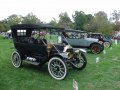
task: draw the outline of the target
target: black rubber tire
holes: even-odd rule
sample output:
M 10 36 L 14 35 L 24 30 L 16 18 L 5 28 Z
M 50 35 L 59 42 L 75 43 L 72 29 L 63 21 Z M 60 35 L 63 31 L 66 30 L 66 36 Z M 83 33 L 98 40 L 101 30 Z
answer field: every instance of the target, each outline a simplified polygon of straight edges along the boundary
M 107 41 L 103 43 L 104 47 L 108 48 L 111 47 L 111 43 L 108 41 Z M 108 44 L 107 46 L 105 45 Z
M 17 68 L 21 67 L 22 63 L 21 56 L 17 51 L 14 51 L 11 57 L 11 60 L 14 67 Z M 17 64 L 18 64 L 18 65 L 17 66 Z
M 81 57 L 82 57 L 84 61 L 82 62 L 84 62 L 82 66 L 81 67 L 77 67 L 72 64 L 71 64 L 73 69 L 79 70 L 83 70 L 86 66 L 87 64 L 87 60 L 85 54 L 81 53 Z
M 66 76 L 67 76 L 67 65 L 66 62 L 62 59 L 58 57 L 53 57 L 49 60 L 49 62 L 48 62 L 48 70 L 50 75 L 52 76 L 54 79 L 56 79 L 56 80 L 62 80 L 65 79 Z M 59 61 L 59 64 L 55 64 L 56 61 L 55 60 L 58 60 Z M 59 76 L 60 73 L 63 74 L 62 76 Z M 54 65 L 53 65 L 53 62 L 54 62 Z M 62 69 L 61 69 L 61 66 L 62 66 Z M 54 73 L 57 72 L 57 74 Z M 58 65 L 60 65 L 59 67 Z M 57 69 L 59 69 L 58 71 Z M 63 70 L 63 71 L 60 71 Z M 56 69 L 56 68 L 58 68 Z M 58 76 L 57 75 L 58 74 Z M 54 61 L 55 61 L 55 62 Z M 55 66 L 54 65 L 55 65 Z M 53 68 L 54 68 L 54 69 Z M 61 72 L 62 72 L 62 73 Z M 59 73 L 59 74 L 58 73 Z
M 90 49 L 93 54 L 97 54 L 101 53 L 101 52 L 103 49 L 99 43 L 95 43 L 91 45 Z

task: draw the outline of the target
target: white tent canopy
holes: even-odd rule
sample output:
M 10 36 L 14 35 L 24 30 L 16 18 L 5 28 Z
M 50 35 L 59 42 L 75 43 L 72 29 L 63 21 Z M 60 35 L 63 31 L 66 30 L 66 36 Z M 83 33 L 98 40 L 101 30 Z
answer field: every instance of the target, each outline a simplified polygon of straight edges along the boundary
M 7 33 L 11 33 L 11 30 L 8 30 Z

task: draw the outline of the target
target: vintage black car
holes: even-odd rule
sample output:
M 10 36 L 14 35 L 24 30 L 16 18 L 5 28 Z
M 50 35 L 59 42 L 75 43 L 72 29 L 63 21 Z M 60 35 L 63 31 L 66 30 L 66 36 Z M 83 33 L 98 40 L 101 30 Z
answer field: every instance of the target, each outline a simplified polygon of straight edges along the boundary
M 38 65 L 42 65 L 48 62 L 48 70 L 50 74 L 54 79 L 61 80 L 65 78 L 67 74 L 68 68 L 68 67 L 72 67 L 75 69 L 81 70 L 85 68 L 87 63 L 87 60 L 85 56 L 85 50 L 80 49 L 74 50 L 70 45 L 66 45 L 66 46 L 61 43 L 60 38 L 58 33 L 58 35 L 56 34 L 60 31 L 58 30 L 63 30 L 63 28 L 57 28 L 50 25 L 44 24 L 37 25 L 33 24 L 19 24 L 11 26 L 12 34 L 15 50 L 12 55 L 11 57 L 12 63 L 15 66 L 13 67 L 19 68 L 22 64 L 23 60 L 24 61 L 31 64 Z M 55 38 L 56 40 L 56 42 L 54 42 L 54 40 Z M 50 41 L 52 38 L 52 42 Z M 57 37 L 59 39 L 56 39 Z M 56 37 L 53 37 L 54 36 Z

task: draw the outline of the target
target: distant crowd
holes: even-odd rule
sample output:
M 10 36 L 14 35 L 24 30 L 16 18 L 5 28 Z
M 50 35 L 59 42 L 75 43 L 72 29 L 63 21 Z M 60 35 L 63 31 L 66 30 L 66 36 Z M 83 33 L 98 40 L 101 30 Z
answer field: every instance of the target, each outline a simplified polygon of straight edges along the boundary
M 11 39 L 12 37 L 11 33 L 4 32 L 0 32 L 0 35 L 4 36 L 3 37 L 3 39 Z

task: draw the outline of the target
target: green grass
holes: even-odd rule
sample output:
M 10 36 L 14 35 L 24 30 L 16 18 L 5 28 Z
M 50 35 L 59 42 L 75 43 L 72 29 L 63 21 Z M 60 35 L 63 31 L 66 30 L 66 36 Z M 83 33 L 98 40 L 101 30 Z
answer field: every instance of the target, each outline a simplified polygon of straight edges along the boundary
M 13 47 L 11 42 L 10 44 L 10 40 L 2 40 L 1 38 L 0 43 L 0 90 L 73 90 L 73 79 L 74 79 L 78 82 L 79 88 L 79 90 L 120 90 L 120 45 L 113 45 L 113 50 L 107 49 L 106 50 L 106 55 L 103 55 L 102 53 L 98 55 L 96 55 L 89 53 L 87 55 L 88 62 L 87 66 L 84 70 L 80 71 L 75 70 L 71 69 L 68 70 L 68 74 L 66 78 L 67 79 L 61 80 L 63 81 L 58 81 L 52 78 L 49 74 L 47 69 L 47 65 L 39 66 L 35 66 L 30 64 L 24 63 L 23 64 L 22 68 L 17 68 L 19 69 L 14 68 L 11 62 L 11 54 L 14 50 L 9 48 Z M 96 63 L 96 57 L 100 57 L 100 59 L 99 63 Z
M 44 37 L 48 40 L 46 41 L 50 41 L 50 43 L 57 43 L 58 41 L 58 36 L 56 35 L 47 35 Z
M 3 39 L 3 37 L 4 36 L 0 35 L 0 39 Z

